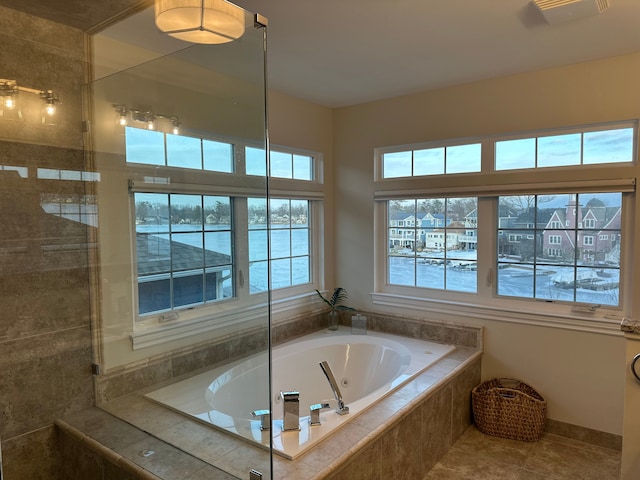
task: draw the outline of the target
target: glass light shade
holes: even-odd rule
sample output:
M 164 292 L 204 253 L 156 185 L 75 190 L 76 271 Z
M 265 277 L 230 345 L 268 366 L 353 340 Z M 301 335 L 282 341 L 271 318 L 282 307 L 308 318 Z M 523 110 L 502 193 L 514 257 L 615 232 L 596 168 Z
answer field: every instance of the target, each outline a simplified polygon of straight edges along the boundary
M 155 0 L 155 10 L 156 26 L 163 32 L 175 38 L 193 43 L 210 44 L 217 44 L 229 42 L 238 39 L 245 33 L 245 13 L 243 9 L 224 0 Z

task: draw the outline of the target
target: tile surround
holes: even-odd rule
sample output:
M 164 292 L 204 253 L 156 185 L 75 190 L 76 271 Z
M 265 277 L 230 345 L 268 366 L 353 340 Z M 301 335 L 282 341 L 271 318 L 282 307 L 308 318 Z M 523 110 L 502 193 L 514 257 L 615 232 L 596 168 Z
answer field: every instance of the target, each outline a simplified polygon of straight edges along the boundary
M 52 215 L 45 215 L 41 207 L 42 196 L 80 197 L 86 193 L 86 185 L 80 181 L 46 180 L 39 177 L 38 168 L 46 168 L 86 171 L 81 125 L 82 111 L 81 93 L 86 71 L 84 35 L 81 31 L 0 6 L 0 52 L 1 78 L 16 79 L 20 85 L 41 89 L 53 89 L 61 99 L 56 126 L 44 125 L 26 113 L 24 121 L 0 120 L 0 165 L 26 168 L 26 177 L 12 176 L 5 170 L 0 178 L 0 300 L 3 307 L 0 326 L 0 435 L 2 442 L 5 474 L 8 479 L 58 480 L 60 472 L 54 421 L 65 415 L 94 405 L 94 390 L 90 367 L 92 361 L 90 319 L 87 228 L 78 224 L 70 229 L 70 223 Z
M 107 374 L 96 377 L 97 391 L 97 404 L 101 405 L 114 399 L 148 386 L 176 379 L 185 375 L 191 374 L 200 369 L 222 364 L 267 349 L 267 330 L 259 328 L 253 331 L 230 336 L 165 354 L 130 367 L 126 367 Z M 482 328 L 427 322 L 416 318 L 398 317 L 363 312 L 368 318 L 369 329 L 445 343 L 477 348 L 482 346 Z M 272 344 L 276 345 L 324 328 L 326 319 L 323 313 L 292 318 L 272 326 Z M 342 325 L 349 325 L 350 317 L 343 312 L 339 320 Z
M 396 459 L 413 475 L 434 464 L 470 422 L 470 389 L 480 381 L 480 353 L 477 349 L 462 347 L 452 355 L 384 399 L 373 408 L 357 417 L 333 434 L 330 441 L 323 443 L 294 462 L 275 456 L 273 460 L 275 478 L 292 480 L 353 479 L 364 472 L 374 472 L 373 476 L 386 474 L 388 455 L 380 456 L 379 451 L 393 452 Z M 269 457 L 268 452 L 205 426 L 153 403 L 142 396 L 144 389 L 106 403 L 101 407 L 123 420 L 207 462 L 212 463 L 231 474 L 243 479 L 251 467 L 269 471 Z M 66 419 L 73 428 L 91 435 L 99 436 L 100 424 L 91 427 L 87 419 L 76 415 Z M 118 454 L 134 456 L 135 446 L 112 446 Z M 114 436 L 107 430 L 105 443 L 111 443 Z M 179 471 L 187 478 L 198 473 Z M 459 420 L 466 422 L 465 426 L 453 426 Z M 461 394 L 466 398 L 454 399 L 454 394 Z M 159 474 L 162 470 L 157 467 L 153 472 Z M 283 338 L 289 335 L 280 331 Z
M 56 429 L 52 424 L 43 428 L 5 440 L 3 438 L 2 448 L 4 477 L 8 480 L 18 479 L 41 480 L 57 479 L 61 468 L 60 457 L 58 451 Z

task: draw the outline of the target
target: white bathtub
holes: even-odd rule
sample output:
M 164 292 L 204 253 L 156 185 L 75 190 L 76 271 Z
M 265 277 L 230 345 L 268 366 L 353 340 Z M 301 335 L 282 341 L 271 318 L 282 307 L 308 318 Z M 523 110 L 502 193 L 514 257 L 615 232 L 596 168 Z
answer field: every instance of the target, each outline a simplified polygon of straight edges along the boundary
M 170 408 L 267 447 L 271 441 L 275 452 L 289 459 L 294 459 L 339 427 L 455 349 L 456 347 L 370 331 L 367 335 L 351 335 L 349 329 L 342 327 L 336 332 L 319 332 L 288 342 L 273 349 L 271 402 L 269 406 L 267 353 L 261 353 L 198 375 L 146 394 L 149 398 Z M 280 391 L 299 391 L 300 431 L 282 431 L 283 406 Z M 335 410 L 337 403 L 329 384 L 319 365 L 322 360 L 329 363 L 349 411 L 347 415 L 338 415 Z M 250 412 L 263 409 L 272 409 L 272 431 L 260 431 L 260 420 L 252 417 Z M 320 415 L 321 425 L 310 426 L 310 405 L 328 402 L 332 408 L 322 410 Z

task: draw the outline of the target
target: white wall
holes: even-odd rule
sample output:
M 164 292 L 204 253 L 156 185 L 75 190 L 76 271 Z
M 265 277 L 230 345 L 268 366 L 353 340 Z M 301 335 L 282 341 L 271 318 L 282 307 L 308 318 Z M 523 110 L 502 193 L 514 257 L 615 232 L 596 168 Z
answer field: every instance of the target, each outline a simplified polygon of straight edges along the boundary
M 592 62 L 469 84 L 334 110 L 334 156 L 336 256 L 334 260 L 337 284 L 348 289 L 351 303 L 358 308 L 381 310 L 372 304 L 370 293 L 374 291 L 373 236 L 373 148 L 442 139 L 522 131 L 638 118 L 640 111 L 640 53 Z M 466 323 L 485 326 L 485 353 L 483 361 L 483 377 L 508 376 L 520 378 L 536 387 L 549 401 L 549 418 L 614 434 L 622 434 L 625 366 L 625 345 L 622 335 L 594 333 L 476 319 L 460 319 Z M 397 311 L 395 313 L 439 319 L 427 312 Z M 639 274 L 633 274 L 637 283 Z

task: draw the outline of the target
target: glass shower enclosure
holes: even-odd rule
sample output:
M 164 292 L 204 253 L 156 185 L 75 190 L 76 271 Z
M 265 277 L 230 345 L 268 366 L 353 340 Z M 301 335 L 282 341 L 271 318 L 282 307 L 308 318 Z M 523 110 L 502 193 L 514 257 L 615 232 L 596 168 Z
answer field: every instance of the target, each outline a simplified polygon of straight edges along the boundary
M 257 431 L 269 424 L 270 395 L 269 378 L 270 324 L 268 271 L 252 267 L 252 259 L 268 255 L 267 235 L 252 235 L 251 230 L 267 224 L 267 153 L 265 57 L 266 51 L 266 26 L 259 16 L 245 11 L 245 33 L 236 41 L 214 45 L 189 44 L 160 33 L 153 23 L 153 9 L 144 10 L 93 36 L 93 81 L 86 86 L 85 99 L 87 153 L 91 168 L 93 190 L 89 196 L 95 212 L 95 226 L 90 233 L 96 247 L 92 265 L 94 368 L 98 406 L 237 477 L 246 478 L 250 472 L 222 454 L 203 456 L 193 445 L 239 441 L 231 434 L 222 432 L 212 420 L 211 391 L 222 388 L 230 402 L 246 402 L 251 427 Z M 168 428 L 163 416 L 176 420 L 176 410 L 157 400 L 152 393 L 199 375 L 198 405 L 189 405 L 180 428 Z M 230 365 L 250 357 L 261 366 L 249 391 L 237 391 L 221 372 Z M 271 478 L 270 436 L 264 432 L 263 453 L 250 467 Z M 182 393 L 174 388 L 178 400 Z

